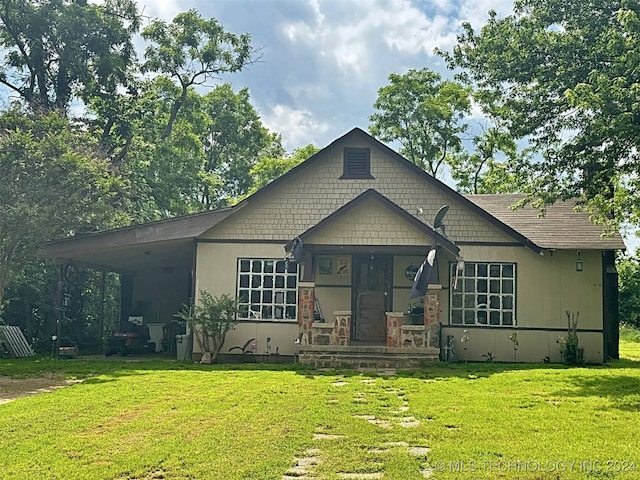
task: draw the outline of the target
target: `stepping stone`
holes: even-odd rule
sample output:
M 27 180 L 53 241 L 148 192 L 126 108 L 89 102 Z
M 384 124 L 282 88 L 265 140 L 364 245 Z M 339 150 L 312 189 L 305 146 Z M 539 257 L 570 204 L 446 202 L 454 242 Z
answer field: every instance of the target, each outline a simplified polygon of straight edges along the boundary
M 414 455 L 423 456 L 428 454 L 430 450 L 430 448 L 426 447 L 411 447 L 408 449 L 410 453 Z
M 334 382 L 330 385 L 337 387 L 341 387 L 347 385 L 348 385 L 348 383 L 343 381 L 337 381 L 339 382 Z
M 404 427 L 405 428 L 410 428 L 418 426 L 421 422 L 413 417 L 403 417 L 400 422 L 400 426 Z

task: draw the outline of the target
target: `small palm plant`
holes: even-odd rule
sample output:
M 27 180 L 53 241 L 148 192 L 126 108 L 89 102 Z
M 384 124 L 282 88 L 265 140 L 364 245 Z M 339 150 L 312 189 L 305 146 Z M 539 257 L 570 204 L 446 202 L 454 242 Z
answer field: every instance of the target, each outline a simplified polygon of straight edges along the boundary
M 204 290 L 200 290 L 200 303 L 193 305 L 185 305 L 175 316 L 185 321 L 190 328 L 203 355 L 201 363 L 211 363 L 215 362 L 224 343 L 227 334 L 237 323 L 236 317 L 237 303 L 235 299 L 226 293 L 216 297 Z

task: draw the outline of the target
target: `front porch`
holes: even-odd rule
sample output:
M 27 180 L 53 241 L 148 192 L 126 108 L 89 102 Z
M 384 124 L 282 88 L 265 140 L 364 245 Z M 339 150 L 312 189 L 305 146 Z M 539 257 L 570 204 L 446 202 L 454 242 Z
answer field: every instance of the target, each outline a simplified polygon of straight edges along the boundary
M 314 283 L 301 284 L 299 291 L 299 337 L 297 347 L 297 356 L 300 363 L 319 368 L 339 368 L 344 367 L 368 370 L 399 369 L 415 369 L 440 359 L 440 333 L 439 312 L 441 285 L 432 285 L 423 299 L 424 311 L 419 315 L 414 315 L 403 312 L 386 312 L 383 319 L 378 320 L 378 328 L 384 332 L 387 341 L 372 342 L 353 339 L 352 334 L 356 329 L 352 328 L 352 311 L 333 311 L 332 321 L 325 319 L 317 322 L 314 308 L 315 300 L 314 296 L 315 290 Z

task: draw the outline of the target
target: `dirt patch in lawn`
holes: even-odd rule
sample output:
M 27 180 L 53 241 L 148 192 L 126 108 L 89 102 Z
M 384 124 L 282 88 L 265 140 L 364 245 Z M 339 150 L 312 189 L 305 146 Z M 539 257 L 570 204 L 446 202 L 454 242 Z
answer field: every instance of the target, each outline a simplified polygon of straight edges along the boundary
M 78 380 L 71 380 L 60 377 L 53 376 L 35 377 L 20 379 L 0 376 L 0 405 L 19 398 L 40 393 L 47 393 L 74 383 L 80 382 Z

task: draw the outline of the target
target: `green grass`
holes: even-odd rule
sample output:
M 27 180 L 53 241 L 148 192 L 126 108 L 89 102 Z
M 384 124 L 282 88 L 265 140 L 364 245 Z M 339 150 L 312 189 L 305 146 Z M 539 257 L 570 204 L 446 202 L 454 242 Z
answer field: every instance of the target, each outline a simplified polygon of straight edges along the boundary
M 340 473 L 383 474 L 385 479 L 423 479 L 428 468 L 433 479 L 528 479 L 639 478 L 640 452 L 640 344 L 622 339 L 620 348 L 624 358 L 602 367 L 568 368 L 559 365 L 469 364 L 439 365 L 386 377 L 350 372 L 319 372 L 292 366 L 245 365 L 233 366 L 200 366 L 177 362 L 140 362 L 30 359 L 0 360 L 0 375 L 22 377 L 50 374 L 86 380 L 52 393 L 30 396 L 0 406 L 0 479 L 281 479 L 301 457 L 317 457 L 306 473 L 320 479 L 338 479 Z

